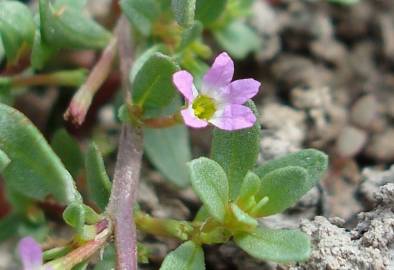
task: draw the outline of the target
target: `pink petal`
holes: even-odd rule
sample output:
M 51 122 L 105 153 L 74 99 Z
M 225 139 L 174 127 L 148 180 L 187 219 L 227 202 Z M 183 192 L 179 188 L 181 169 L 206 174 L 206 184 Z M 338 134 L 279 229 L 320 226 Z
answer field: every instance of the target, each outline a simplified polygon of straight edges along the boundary
M 191 107 L 189 105 L 189 108 L 182 110 L 181 109 L 181 114 L 184 120 L 185 124 L 191 127 L 196 128 L 202 128 L 207 126 L 208 124 L 208 122 L 200 119 L 195 116 Z
M 192 76 L 189 72 L 182 70 L 173 74 L 173 82 L 179 92 L 181 92 L 186 99 L 186 100 L 190 102 L 193 100 L 197 93 L 194 93 L 193 90 L 194 86 L 193 85 L 193 78 Z
M 230 84 L 229 89 L 225 98 L 229 103 L 234 104 L 243 104 L 248 100 L 253 97 L 258 93 L 261 83 L 253 79 L 241 79 L 243 80 L 238 80 L 234 81 Z
M 20 256 L 24 270 L 39 270 L 41 267 L 43 262 L 42 251 L 40 245 L 31 237 L 25 237 L 19 242 L 18 247 L 19 256 Z
M 222 110 L 217 111 L 214 116 L 209 122 L 210 122 L 217 127 L 221 129 L 230 131 L 235 130 L 252 127 L 256 121 L 256 118 L 254 114 L 251 109 L 245 106 L 237 104 L 226 105 Z
M 223 52 L 216 58 L 213 64 L 206 74 L 204 75 L 203 80 L 203 87 L 202 91 L 209 91 L 213 89 L 216 89 L 227 86 L 231 81 L 233 77 L 234 71 L 234 64 L 232 60 L 227 53 Z

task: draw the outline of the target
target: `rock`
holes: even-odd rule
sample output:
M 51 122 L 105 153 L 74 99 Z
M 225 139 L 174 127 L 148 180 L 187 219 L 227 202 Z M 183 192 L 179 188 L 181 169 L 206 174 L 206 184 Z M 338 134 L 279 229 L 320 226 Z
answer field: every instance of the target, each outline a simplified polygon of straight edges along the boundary
M 341 43 L 333 39 L 322 39 L 311 42 L 310 47 L 312 53 L 317 57 L 331 64 L 333 64 L 337 66 L 342 65 L 346 59 L 347 51 L 346 47 Z
M 394 220 L 393 204 L 394 200 L 394 184 L 387 184 L 379 189 L 374 195 L 374 199 L 377 204 L 376 208 L 372 211 L 358 215 L 358 225 L 352 230 L 348 230 L 331 223 L 327 218 L 319 216 L 312 221 L 306 220 L 302 221 L 300 229 L 312 237 L 313 249 L 309 260 L 296 266 L 290 267 L 291 270 L 350 269 L 364 269 L 379 270 L 392 269 L 393 264 Z
M 389 162 L 394 160 L 394 128 L 388 128 L 388 129 L 381 133 L 374 134 L 366 150 L 366 154 L 372 158 L 373 158 L 380 161 Z
M 368 128 L 378 116 L 378 110 L 381 105 L 378 102 L 374 95 L 367 95 L 358 99 L 354 105 L 352 106 L 351 113 L 351 118 L 352 122 L 360 127 L 364 128 Z
M 339 154 L 343 157 L 352 157 L 359 153 L 361 151 L 365 144 L 367 140 L 367 133 L 364 131 L 360 129 L 350 126 L 348 126 L 343 129 L 338 138 L 336 142 L 336 149 Z
M 375 196 L 374 194 L 378 192 L 380 187 L 389 183 L 394 183 L 394 165 L 388 170 L 384 171 L 377 169 L 369 168 L 365 168 L 362 172 L 362 181 L 359 188 L 358 192 L 363 200 L 368 206 L 370 208 L 372 207 L 375 201 Z

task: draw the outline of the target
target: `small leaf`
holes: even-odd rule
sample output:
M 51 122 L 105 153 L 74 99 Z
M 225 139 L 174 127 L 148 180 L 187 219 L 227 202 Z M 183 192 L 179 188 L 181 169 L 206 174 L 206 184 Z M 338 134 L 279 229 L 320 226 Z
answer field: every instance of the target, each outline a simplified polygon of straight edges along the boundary
M 211 158 L 220 164 L 226 173 L 228 178 L 231 197 L 231 199 L 235 199 L 240 189 L 243 180 L 247 172 L 255 166 L 259 152 L 260 134 L 260 126 L 257 120 L 255 125 L 250 128 L 231 132 L 225 131 L 215 128 L 213 132 L 213 136 L 211 152 Z M 250 101 L 246 104 L 256 113 L 256 108 L 253 102 Z
M 223 222 L 225 217 L 226 211 L 229 201 L 229 189 L 226 175 L 224 171 L 217 162 L 214 161 L 207 158 L 201 157 L 190 162 L 189 165 L 191 180 L 193 188 L 211 215 L 219 221 Z
M 69 135 L 65 129 L 58 129 L 53 136 L 51 143 L 52 148 L 57 155 L 59 156 L 66 168 L 71 174 L 75 178 L 77 177 L 79 172 L 83 166 L 83 157 L 78 142 L 74 138 Z
M 6 168 L 11 161 L 8 157 L 7 154 L 0 149 L 0 173 Z
M 57 50 L 57 49 L 48 45 L 41 37 L 41 32 L 37 29 L 34 39 L 31 56 L 31 63 L 33 68 L 37 70 L 38 70 L 42 69 L 49 60 L 52 57 L 56 54 Z
M 356 4 L 360 2 L 360 0 L 329 0 L 329 2 L 342 5 L 349 6 Z
M 269 200 L 263 207 L 256 212 L 256 216 L 267 216 L 282 212 L 289 207 L 295 204 L 304 194 L 308 189 L 308 175 L 306 170 L 303 167 L 289 166 L 275 170 L 261 178 L 261 186 L 260 191 L 257 196 L 258 200 L 267 196 Z
M 111 183 L 105 169 L 104 161 L 96 145 L 93 142 L 89 147 L 85 157 L 86 177 L 87 182 L 88 192 L 90 199 L 94 201 L 101 210 L 105 209 L 108 203 L 111 190 Z
M 255 173 L 261 178 L 262 178 L 269 173 L 277 169 L 289 166 L 297 166 L 302 167 L 307 170 L 308 176 L 307 182 L 304 188 L 305 188 L 304 193 L 310 190 L 320 179 L 323 175 L 327 169 L 328 165 L 328 159 L 327 155 L 320 151 L 312 149 L 307 149 L 298 152 L 289 154 L 283 157 L 273 160 L 267 162 L 255 170 Z
M 202 247 L 191 241 L 187 241 L 181 245 L 176 249 L 168 254 L 165 258 L 159 270 L 204 270 L 205 268 L 204 255 Z
M 250 171 L 246 174 L 246 175 L 243 181 L 238 198 L 237 199 L 237 203 L 242 209 L 246 210 L 248 209 L 256 203 L 255 200 L 254 195 L 259 192 L 261 186 L 261 182 L 259 177 L 254 173 Z
M 108 31 L 91 19 L 83 15 L 80 9 L 74 8 L 71 4 L 67 5 L 63 3 L 53 6 L 49 0 L 40 0 L 39 2 L 40 20 L 41 34 L 44 41 L 51 46 L 59 48 L 84 49 L 97 49 L 104 48 L 108 43 L 112 35 Z
M 102 270 L 115 269 L 116 264 L 115 259 L 116 261 L 116 254 L 114 246 L 111 244 L 110 244 L 105 247 L 103 255 L 100 261 L 95 265 L 94 270 Z
M 213 34 L 215 38 L 222 47 L 232 56 L 237 59 L 242 59 L 246 57 L 250 53 L 259 50 L 261 47 L 261 42 L 260 38 L 255 31 L 251 29 L 248 25 L 240 21 L 236 21 L 226 25 L 220 29 L 215 30 Z
M 149 36 L 151 32 L 152 26 L 154 22 L 159 16 L 160 10 L 157 1 L 153 0 L 121 0 L 120 4 L 123 11 L 128 19 L 138 31 L 145 36 Z
M 152 46 L 148 49 L 144 50 L 144 52 L 139 55 L 134 62 L 134 63 L 129 75 L 129 80 L 132 82 L 134 82 L 136 76 L 140 70 L 144 65 L 148 59 L 154 55 L 154 54 L 159 52 L 163 50 L 164 48 L 165 47 L 161 44 L 160 44 Z
M 72 270 L 86 270 L 89 264 L 88 262 L 83 262 L 81 263 L 80 263 L 72 268 Z
M 196 3 L 196 19 L 200 21 L 206 26 L 212 23 L 222 14 L 225 9 L 227 2 L 227 0 L 214 0 L 216 1 L 208 0 L 197 0 Z
M 69 8 L 77 9 L 78 10 L 82 10 L 85 8 L 87 1 L 88 0 L 56 0 L 55 2 L 57 6 L 62 7 L 60 6 L 65 6 Z
M 76 231 L 80 233 L 83 231 L 83 227 L 85 223 L 85 209 L 82 203 L 78 202 L 74 202 L 69 205 L 68 206 L 64 211 L 63 214 L 63 218 L 67 224 L 76 229 Z
M 234 237 L 236 244 L 248 254 L 258 259 L 284 263 L 289 262 L 302 261 L 308 259 L 311 251 L 310 246 L 310 242 L 307 235 L 297 230 L 276 230 L 265 228 L 258 228 L 253 234 L 246 233 L 242 233 Z
M 234 217 L 238 223 L 235 229 L 254 229 L 258 224 L 257 220 L 245 212 L 235 204 L 233 203 L 231 203 L 230 208 L 234 216 Z M 241 228 L 244 227 L 246 228 Z
M 11 161 L 2 173 L 8 185 L 17 191 L 30 198 L 42 200 L 49 194 L 53 195 L 60 203 L 67 204 L 76 200 L 81 200 L 80 195 L 76 189 L 74 182 L 70 174 L 64 167 L 60 160 L 53 151 L 40 133 L 24 115 L 12 108 L 4 104 L 0 104 L 0 149 L 7 154 Z
M 146 128 L 144 130 L 144 148 L 150 160 L 164 175 L 169 180 L 180 187 L 185 187 L 190 183 L 188 170 L 186 165 L 191 159 L 191 153 L 187 128 L 183 125 L 177 125 L 169 128 L 154 129 Z
M 196 6 L 196 0 L 171 0 L 171 5 L 175 18 L 179 25 L 184 27 L 188 27 L 192 25 L 194 21 L 195 10 Z
M 133 86 L 133 102 L 138 105 L 141 106 L 144 112 L 164 107 L 172 101 L 176 93 L 172 81 L 172 75 L 178 68 L 174 61 L 169 57 L 159 53 L 154 53 L 145 63 L 136 76 Z
M 31 48 L 35 32 L 35 24 L 30 9 L 25 5 L 17 1 L 0 1 L 0 36 L 2 40 L 6 54 L 8 62 L 12 64 L 16 63 L 23 52 L 24 49 Z

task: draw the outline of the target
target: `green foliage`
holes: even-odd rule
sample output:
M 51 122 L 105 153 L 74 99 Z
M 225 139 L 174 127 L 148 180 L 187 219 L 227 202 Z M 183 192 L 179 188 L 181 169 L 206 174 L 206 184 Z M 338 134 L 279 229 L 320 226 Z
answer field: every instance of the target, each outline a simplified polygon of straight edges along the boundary
M 350 6 L 356 4 L 360 2 L 360 0 L 329 0 L 329 2 L 337 4 L 345 5 L 346 6 Z
M 66 1 L 56 2 L 55 5 L 51 5 L 50 0 L 40 0 L 39 2 L 40 22 L 41 34 L 44 41 L 52 47 L 60 48 L 81 49 L 97 49 L 104 48 L 108 43 L 111 37 L 111 34 L 101 26 L 91 19 L 83 15 L 79 5 L 73 6 L 78 1 Z
M 6 168 L 11 161 L 8 157 L 7 154 L 0 149 L 0 173 Z
M 261 209 L 257 210 L 256 216 L 267 216 L 282 212 L 283 211 L 294 204 L 309 190 L 308 175 L 307 171 L 304 168 L 295 166 L 289 166 L 272 171 L 261 178 L 261 188 L 257 196 L 259 200 L 267 196 L 269 200 Z
M 211 158 L 220 164 L 220 165 L 224 170 L 228 178 L 231 197 L 233 200 L 237 196 L 244 178 L 248 170 L 250 170 L 255 166 L 259 152 L 260 134 L 260 126 L 257 120 L 255 125 L 250 128 L 231 132 L 225 131 L 215 128 L 213 132 L 213 136 L 211 152 Z M 248 101 L 247 104 L 256 114 L 256 107 L 252 101 Z
M 200 246 L 195 243 L 191 241 L 187 241 L 181 245 L 176 249 L 168 254 L 162 264 L 159 270 L 205 270 L 204 255 L 203 250 Z
M 177 125 L 169 128 L 155 129 L 145 128 L 144 133 L 144 148 L 149 158 L 152 162 L 163 174 L 169 180 L 180 187 L 185 187 L 190 183 L 188 171 L 186 163 L 191 160 L 191 152 L 190 148 L 187 128 L 183 125 Z
M 193 24 L 194 20 L 195 11 L 196 5 L 196 0 L 171 0 L 171 4 L 172 8 L 175 18 L 179 25 L 180 25 L 184 27 L 189 27 Z
M 128 19 L 139 32 L 147 37 L 151 33 L 153 22 L 158 18 L 160 10 L 157 1 L 153 0 L 121 0 L 120 4 L 123 11 Z
M 214 0 L 216 1 L 208 0 L 197 0 L 196 3 L 196 19 L 200 21 L 206 26 L 213 23 L 223 12 L 225 9 L 227 2 L 227 0 Z
M 40 30 L 38 29 L 35 34 L 32 50 L 31 57 L 31 64 L 34 69 L 38 70 L 42 69 L 49 60 L 57 52 L 56 48 L 49 45 L 42 39 Z
M 69 204 L 67 208 L 64 210 L 63 214 L 63 218 L 67 224 L 76 229 L 77 232 L 80 233 L 83 231 L 83 227 L 85 224 L 85 208 L 84 208 L 82 203 L 78 202 L 74 202 L 74 203 Z
M 54 134 L 51 142 L 51 146 L 54 151 L 59 157 L 68 171 L 70 172 L 74 179 L 77 177 L 80 171 L 83 166 L 83 156 L 78 143 L 73 137 L 71 137 L 65 129 L 59 129 Z
M 276 230 L 265 228 L 258 228 L 254 233 L 242 233 L 234 237 L 236 244 L 242 249 L 250 255 L 261 260 L 268 260 L 282 263 L 306 260 L 310 254 L 310 242 L 306 234 L 296 230 Z
M 170 104 L 176 93 L 172 81 L 172 75 L 178 68 L 175 62 L 169 57 L 159 53 L 155 53 L 147 60 L 137 74 L 133 84 L 133 103 L 139 105 L 145 113 L 151 110 L 162 108 Z
M 255 170 L 255 173 L 261 178 L 262 178 L 269 173 L 277 169 L 283 168 L 289 166 L 298 166 L 303 168 L 307 171 L 308 175 L 307 182 L 304 187 L 304 194 L 315 185 L 323 175 L 327 169 L 328 163 L 328 159 L 327 155 L 320 151 L 313 149 L 307 149 L 298 152 L 289 154 L 283 157 L 273 160 L 267 162 Z
M 111 183 L 109 178 L 106 172 L 104 162 L 102 157 L 96 145 L 93 142 L 89 147 L 85 157 L 86 178 L 88 190 L 89 198 L 96 203 L 96 204 L 101 210 L 105 209 L 108 203 L 111 190 Z
M 60 203 L 67 204 L 76 200 L 80 200 L 80 195 L 76 189 L 74 182 L 70 174 L 64 167 L 60 160 L 53 151 L 40 133 L 28 119 L 24 115 L 12 108 L 4 104 L 0 104 L 0 148 L 9 158 L 11 162 L 2 173 L 7 183 L 7 185 L 30 198 L 42 200 L 48 195 L 53 195 Z
M 0 219 L 0 242 L 2 242 L 12 237 L 16 234 L 18 229 L 18 225 L 21 221 L 21 217 L 16 214 L 11 214 L 7 216 Z
M 193 188 L 211 215 L 220 222 L 224 222 L 226 212 L 229 202 L 229 186 L 227 180 L 226 173 L 218 163 L 207 158 L 202 157 L 189 162 L 188 164 L 190 171 L 191 180 Z
M 27 6 L 17 1 L 2 1 L 0 4 L 0 36 L 4 47 L 8 62 L 12 64 L 16 63 L 24 50 L 31 48 L 33 42 L 35 30 L 35 25 L 32 14 Z
M 110 244 L 105 247 L 103 255 L 101 260 L 95 265 L 94 270 L 102 270 L 115 269 L 116 263 L 115 265 L 116 254 L 114 246 L 111 244 Z
M 239 21 L 234 21 L 234 22 L 227 24 L 223 27 L 214 31 L 214 36 L 220 45 L 232 56 L 237 59 L 241 59 L 246 57 L 250 53 L 259 50 L 261 47 L 261 41 L 258 35 L 247 25 L 243 22 Z
M 136 76 L 140 70 L 144 65 L 148 59 L 149 59 L 156 53 L 158 53 L 163 50 L 163 45 L 159 44 L 151 47 L 147 49 L 137 57 L 130 72 L 129 77 L 130 82 L 134 82 Z

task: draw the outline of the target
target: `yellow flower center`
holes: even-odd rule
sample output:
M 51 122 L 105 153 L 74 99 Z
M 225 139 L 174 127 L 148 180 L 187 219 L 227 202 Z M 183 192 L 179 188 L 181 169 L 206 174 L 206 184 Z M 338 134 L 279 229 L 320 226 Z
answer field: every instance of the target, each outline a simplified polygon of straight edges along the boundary
M 216 105 L 215 101 L 211 98 L 207 96 L 203 95 L 199 95 L 193 102 L 192 107 L 194 111 L 195 117 L 196 115 L 199 119 L 208 120 L 213 116 L 216 111 Z

